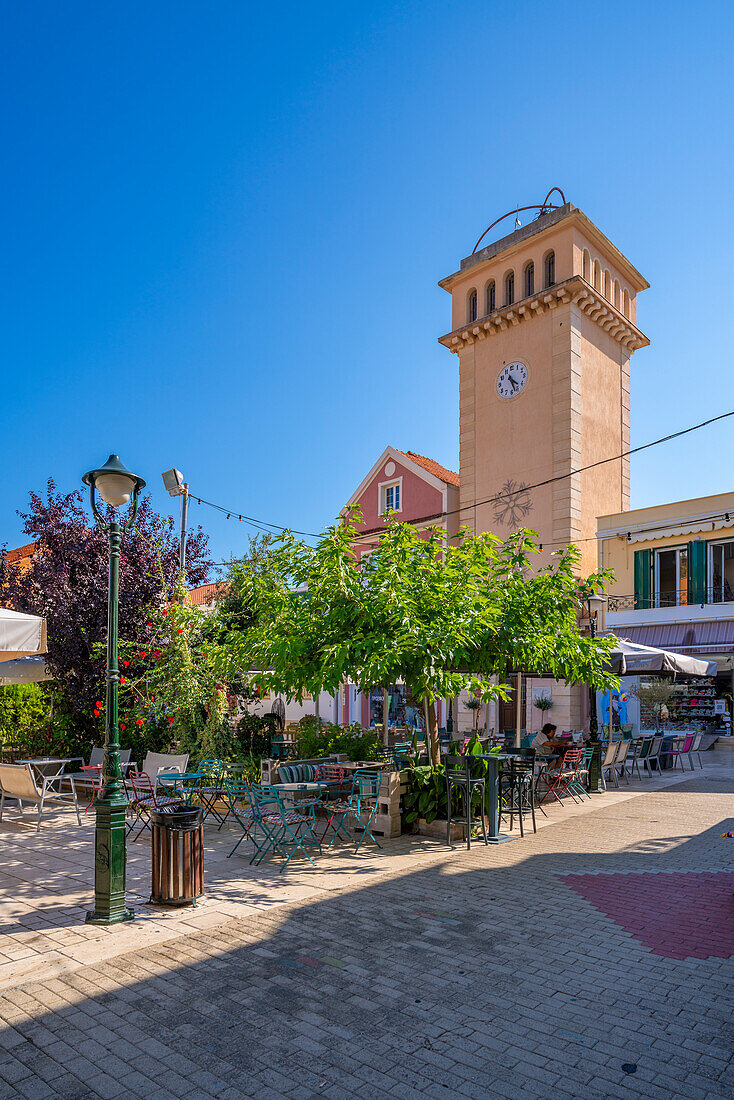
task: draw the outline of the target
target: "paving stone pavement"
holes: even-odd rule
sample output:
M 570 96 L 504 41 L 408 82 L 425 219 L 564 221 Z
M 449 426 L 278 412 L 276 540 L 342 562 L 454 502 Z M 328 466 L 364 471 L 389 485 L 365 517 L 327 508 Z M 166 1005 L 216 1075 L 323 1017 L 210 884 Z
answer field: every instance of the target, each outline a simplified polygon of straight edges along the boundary
M 730 768 L 596 810 L 498 847 L 457 848 L 428 863 L 400 861 L 395 874 L 355 880 L 348 889 L 298 900 L 47 979 L 0 993 L 0 1098 L 149 1098 L 332 1097 L 602 1098 L 734 1097 L 734 939 L 718 935 L 707 905 L 713 895 L 721 920 L 733 909 L 734 841 L 719 838 L 734 827 L 734 777 Z M 692 899 L 691 882 L 704 883 L 699 914 Z M 623 907 L 625 878 L 629 886 L 629 915 Z

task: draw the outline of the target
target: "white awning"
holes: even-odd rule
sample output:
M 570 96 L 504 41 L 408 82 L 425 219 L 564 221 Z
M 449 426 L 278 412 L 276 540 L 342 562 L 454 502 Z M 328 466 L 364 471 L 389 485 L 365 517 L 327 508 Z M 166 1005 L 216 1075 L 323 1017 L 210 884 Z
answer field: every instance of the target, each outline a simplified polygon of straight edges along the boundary
M 46 653 L 47 647 L 45 618 L 0 608 L 0 663 L 15 660 L 22 657 Z

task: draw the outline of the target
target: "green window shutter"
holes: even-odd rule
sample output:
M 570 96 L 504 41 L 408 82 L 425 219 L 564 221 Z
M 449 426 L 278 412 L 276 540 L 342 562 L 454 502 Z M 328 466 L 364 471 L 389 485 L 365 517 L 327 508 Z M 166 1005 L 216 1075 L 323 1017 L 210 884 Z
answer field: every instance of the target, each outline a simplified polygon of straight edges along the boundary
M 634 551 L 634 590 L 635 598 L 634 603 L 635 609 L 647 609 L 651 607 L 651 585 L 652 563 L 652 553 L 650 549 Z
M 704 604 L 706 600 L 706 575 L 707 553 L 707 542 L 703 540 L 697 540 L 688 543 L 687 553 L 688 561 L 687 565 L 688 571 L 688 590 L 687 594 L 688 604 Z

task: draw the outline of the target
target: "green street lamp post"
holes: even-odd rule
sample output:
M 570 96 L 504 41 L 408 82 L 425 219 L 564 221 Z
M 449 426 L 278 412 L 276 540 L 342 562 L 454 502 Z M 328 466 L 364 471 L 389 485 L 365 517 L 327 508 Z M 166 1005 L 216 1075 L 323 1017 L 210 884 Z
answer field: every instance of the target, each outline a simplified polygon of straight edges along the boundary
M 126 799 L 120 761 L 118 697 L 119 679 L 118 656 L 118 606 L 120 553 L 122 534 L 134 528 L 137 513 L 139 492 L 145 485 L 145 481 L 125 468 L 117 455 L 111 454 L 103 467 L 87 472 L 81 480 L 89 486 L 91 507 L 99 529 L 108 536 L 109 566 L 105 736 L 100 794 L 95 803 L 96 814 L 95 833 L 95 909 L 87 914 L 86 922 L 106 925 L 132 920 L 135 914 L 126 907 Z M 95 491 L 113 511 L 133 498 L 125 522 L 121 524 L 115 518 L 105 519 L 98 510 Z
M 593 686 L 589 684 L 590 738 L 590 744 L 594 750 L 589 766 L 589 791 L 601 794 L 604 790 L 601 773 L 601 743 L 599 742 L 597 713 L 596 690 Z M 606 598 L 602 595 L 588 591 L 584 598 L 588 616 L 590 635 L 593 640 L 596 636 L 596 617 Z

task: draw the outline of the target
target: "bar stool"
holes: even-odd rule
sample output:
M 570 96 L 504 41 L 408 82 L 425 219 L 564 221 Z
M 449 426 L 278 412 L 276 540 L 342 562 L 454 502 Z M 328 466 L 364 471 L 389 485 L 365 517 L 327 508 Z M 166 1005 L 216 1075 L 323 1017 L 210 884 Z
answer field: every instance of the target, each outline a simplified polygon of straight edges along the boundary
M 518 815 L 521 837 L 524 836 L 523 813 L 531 812 L 533 831 L 537 832 L 535 816 L 536 784 L 537 780 L 535 764 L 535 748 L 517 750 L 513 758 L 504 763 L 500 775 L 500 793 L 499 816 L 510 814 L 510 830 L 512 830 L 514 816 Z
M 485 812 L 485 780 L 483 776 L 475 777 L 470 774 L 470 764 L 472 757 L 468 755 L 456 757 L 446 757 L 445 774 L 447 798 L 447 845 L 451 847 L 452 797 L 453 792 L 458 790 L 461 800 L 461 817 L 456 818 L 457 824 L 461 824 L 466 832 L 466 846 L 470 850 L 472 819 L 471 812 L 472 796 L 476 790 L 480 795 L 480 814 L 485 846 L 488 845 Z

